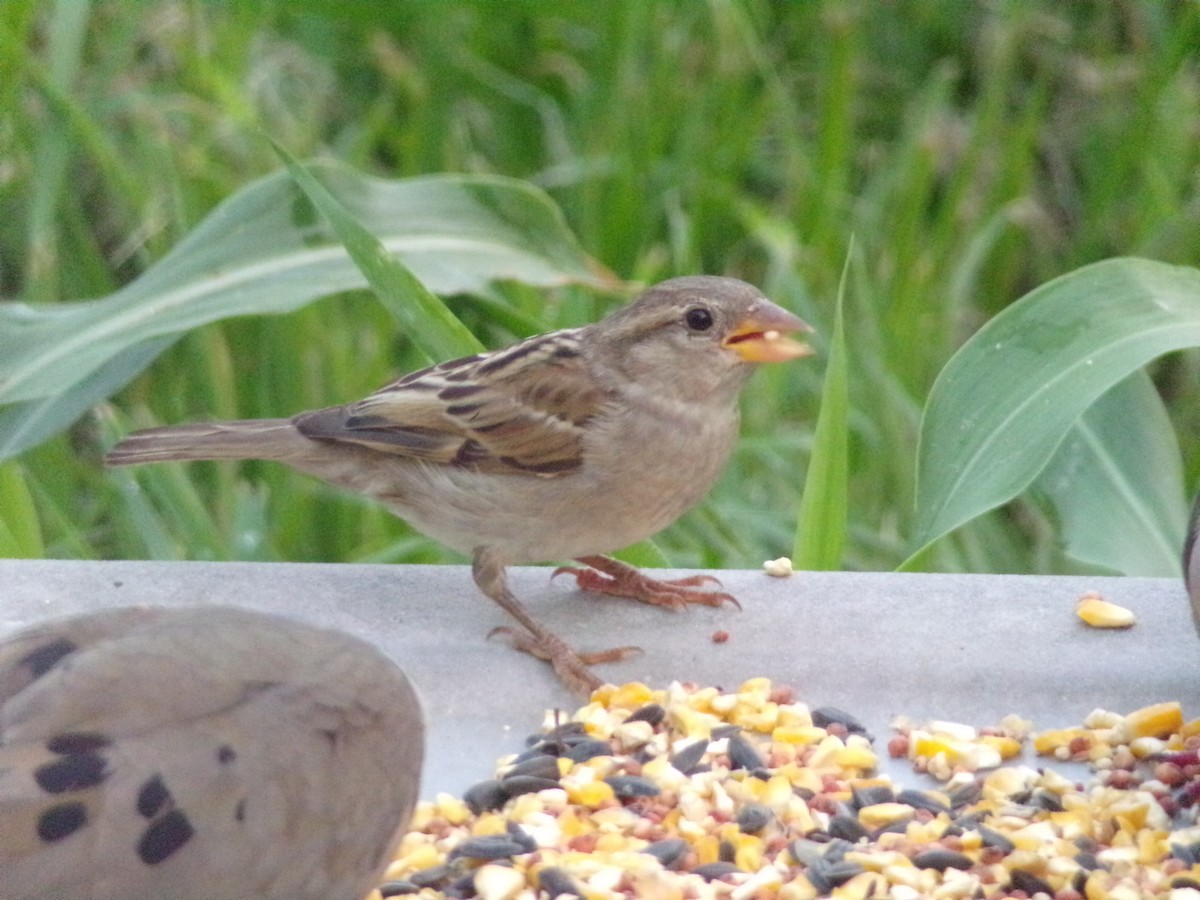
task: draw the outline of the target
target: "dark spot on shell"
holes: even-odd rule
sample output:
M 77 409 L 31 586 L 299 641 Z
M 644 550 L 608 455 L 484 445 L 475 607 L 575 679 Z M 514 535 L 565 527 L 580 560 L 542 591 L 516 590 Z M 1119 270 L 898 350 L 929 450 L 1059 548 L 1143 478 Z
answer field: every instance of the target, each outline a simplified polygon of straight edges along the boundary
M 973 863 L 970 857 L 962 853 L 939 848 L 924 851 L 915 855 L 912 859 L 913 864 L 919 868 L 933 869 L 939 871 L 944 871 L 950 868 L 964 870 L 970 869 Z
M 749 803 L 740 810 L 736 817 L 736 822 L 740 830 L 748 834 L 754 834 L 764 829 L 774 817 L 769 807 L 758 803 Z
M 603 780 L 612 787 L 616 797 L 622 799 L 629 799 L 637 797 L 651 797 L 658 796 L 661 792 L 660 787 L 654 782 L 641 776 L 623 775 L 613 775 Z
M 50 643 L 37 648 L 21 659 L 21 664 L 27 667 L 35 679 L 39 678 L 49 671 L 65 657 L 78 649 L 76 644 L 64 637 Z
M 463 797 L 465 803 L 474 815 L 479 815 L 485 812 L 502 809 L 509 796 L 499 780 L 491 779 L 476 784 L 467 789 Z
M 696 772 L 696 768 L 707 750 L 708 741 L 699 738 L 677 751 L 670 759 L 671 765 L 684 775 L 691 775 Z
M 50 807 L 39 818 L 37 824 L 37 834 L 42 841 L 50 843 L 63 839 L 83 827 L 87 822 L 87 811 L 85 805 L 79 802 L 71 802 Z
M 63 755 L 82 753 L 101 749 L 110 745 L 112 740 L 103 734 L 92 732 L 66 732 L 51 738 L 46 742 L 46 747 L 50 752 Z
M 171 795 L 160 775 L 156 775 L 143 783 L 137 794 L 137 810 L 143 817 L 150 819 L 157 815 L 171 800 Z
M 681 860 L 689 848 L 688 842 L 680 838 L 666 838 L 654 842 L 643 848 L 641 852 L 648 854 L 658 859 L 664 868 L 670 869 Z
M 35 782 L 47 793 L 55 794 L 84 789 L 101 783 L 107 775 L 105 759 L 97 753 L 89 752 L 69 755 L 41 766 L 34 772 Z
M 237 804 L 235 808 L 235 820 L 239 822 L 245 821 L 246 803 L 245 798 L 242 798 Z
M 732 874 L 738 873 L 742 871 L 737 866 L 732 863 L 723 861 L 718 861 L 698 866 L 692 870 L 692 874 L 696 874 L 703 878 L 707 883 Z
M 138 856 L 146 865 L 154 865 L 165 860 L 182 848 L 196 834 L 193 827 L 185 814 L 180 809 L 173 809 L 149 826 L 143 834 L 137 845 Z
M 549 866 L 538 870 L 538 882 L 540 891 L 546 893 L 551 900 L 562 895 L 572 895 L 583 896 L 583 891 L 567 873 L 560 868 Z
M 237 755 L 233 748 L 228 745 L 223 745 L 218 748 L 217 755 L 217 759 L 220 764 L 225 765 L 230 763 L 235 760 Z
M 660 704 L 652 703 L 643 706 L 631 713 L 625 722 L 640 721 L 644 721 L 655 727 L 664 720 L 666 713 L 665 709 Z
M 1042 879 L 1027 871 L 1017 869 L 1010 872 L 1010 885 L 1012 889 L 1022 891 L 1031 897 L 1039 893 L 1052 897 L 1055 893 L 1055 889 Z
M 731 768 L 738 769 L 754 770 L 764 766 L 764 761 L 756 748 L 742 734 L 738 733 L 731 736 L 728 741 L 727 753 L 731 764 Z

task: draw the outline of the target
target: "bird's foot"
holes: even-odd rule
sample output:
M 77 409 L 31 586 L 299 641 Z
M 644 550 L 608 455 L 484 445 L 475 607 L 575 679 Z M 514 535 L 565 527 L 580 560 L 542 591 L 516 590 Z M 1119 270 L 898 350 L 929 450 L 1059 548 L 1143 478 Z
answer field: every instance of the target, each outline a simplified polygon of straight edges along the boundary
M 640 647 L 624 646 L 601 651 L 581 653 L 574 650 L 553 634 L 541 637 L 506 626 L 499 626 L 489 632 L 488 637 L 504 636 L 515 649 L 550 663 L 556 673 L 569 689 L 586 697 L 604 683 L 587 668 L 592 665 L 621 661 L 642 652 Z
M 740 603 L 728 592 L 697 589 L 708 584 L 721 584 L 715 577 L 704 575 L 697 575 L 679 579 L 659 580 L 648 577 L 632 566 L 605 556 L 579 557 L 584 567 L 563 566 L 556 569 L 551 577 L 569 573 L 574 577 L 579 588 L 585 591 L 629 598 L 653 605 L 667 607 L 678 610 L 692 604 L 720 607 L 727 602 L 740 609 Z

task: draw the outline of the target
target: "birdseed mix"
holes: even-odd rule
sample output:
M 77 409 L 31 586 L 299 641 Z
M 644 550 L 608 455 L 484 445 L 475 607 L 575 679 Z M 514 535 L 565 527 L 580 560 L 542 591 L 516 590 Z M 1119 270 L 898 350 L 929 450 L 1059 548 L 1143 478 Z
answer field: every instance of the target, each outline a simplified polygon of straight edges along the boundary
M 788 688 L 758 677 L 729 692 L 679 682 L 659 691 L 638 683 L 602 687 L 572 716 L 551 712 L 522 753 L 501 759 L 495 778 L 473 785 L 461 799 L 445 794 L 421 804 L 381 887 L 372 895 L 530 900 L 547 897 L 747 900 L 751 898 L 1052 898 L 1056 900 L 1200 900 L 1200 832 L 1196 812 L 1200 791 L 1200 720 L 1187 722 L 1178 703 L 1160 703 L 1122 715 L 1097 709 L 1078 727 L 1032 734 L 1028 723 L 1012 716 L 985 730 L 953 722 L 895 722 L 884 753 L 906 759 L 936 788 L 901 787 L 878 773 L 873 739 L 851 715 L 829 708 L 811 709 Z M 1091 774 L 1081 781 L 1015 760 L 1026 746 L 1047 759 L 1089 763 Z

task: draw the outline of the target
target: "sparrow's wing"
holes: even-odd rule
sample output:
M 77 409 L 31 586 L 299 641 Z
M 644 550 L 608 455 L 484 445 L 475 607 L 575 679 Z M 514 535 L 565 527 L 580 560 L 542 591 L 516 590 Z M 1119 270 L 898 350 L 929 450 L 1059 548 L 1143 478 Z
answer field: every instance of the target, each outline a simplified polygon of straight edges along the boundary
M 365 445 L 375 450 L 444 465 L 468 467 L 488 473 L 529 473 L 551 477 L 578 469 L 582 463 L 584 423 L 600 412 L 611 397 L 587 371 L 581 353 L 580 328 L 533 337 L 503 350 L 457 360 L 412 373 L 355 404 L 298 415 L 293 423 L 306 437 Z
M 0 646 L 0 896 L 16 898 L 179 898 L 358 898 L 369 889 L 410 816 L 418 785 L 424 731 L 419 704 L 402 672 L 369 645 L 348 636 L 242 610 L 205 607 L 186 609 L 120 609 L 91 614 L 23 632 Z

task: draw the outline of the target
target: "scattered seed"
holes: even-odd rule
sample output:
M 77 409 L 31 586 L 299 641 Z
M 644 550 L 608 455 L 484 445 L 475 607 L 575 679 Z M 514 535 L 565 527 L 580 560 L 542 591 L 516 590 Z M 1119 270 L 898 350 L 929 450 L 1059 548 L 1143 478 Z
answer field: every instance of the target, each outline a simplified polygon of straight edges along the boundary
M 728 740 L 728 747 L 727 751 L 732 768 L 752 770 L 764 767 L 764 761 L 761 755 L 743 734 L 738 733 L 731 736 Z
M 655 797 L 661 793 L 661 788 L 653 781 L 644 777 L 627 775 L 617 775 L 609 777 L 603 780 L 612 787 L 614 794 L 619 798 L 626 799 L 638 797 Z

